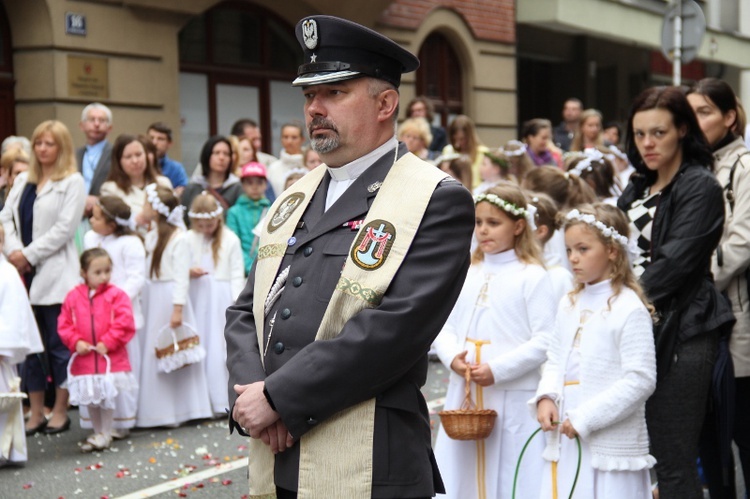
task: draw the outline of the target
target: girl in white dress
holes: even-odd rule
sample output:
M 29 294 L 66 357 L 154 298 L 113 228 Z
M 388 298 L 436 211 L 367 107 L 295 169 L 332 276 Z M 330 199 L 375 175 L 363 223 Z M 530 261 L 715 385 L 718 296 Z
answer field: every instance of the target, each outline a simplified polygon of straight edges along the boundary
M 527 192 L 530 204 L 536 208 L 535 221 L 537 227 L 535 234 L 543 249 L 543 259 L 552 284 L 556 304 L 566 294 L 573 289 L 574 282 L 572 273 L 568 269 L 557 257 L 558 253 L 553 251 L 547 252 L 547 244 L 553 245 L 555 236 L 560 237 L 557 206 L 551 197 L 543 193 Z
M 226 345 L 224 337 L 225 317 L 226 308 L 233 304 L 245 285 L 244 264 L 240 240 L 233 232 L 224 226 L 221 206 L 211 194 L 201 194 L 193 200 L 188 216 L 191 224 L 191 229 L 186 236 L 190 253 L 190 301 L 193 306 L 196 319 L 196 329 L 200 333 L 206 353 L 204 367 L 209 386 L 212 411 L 216 417 L 224 417 L 228 408 L 228 372 L 226 366 Z
M 617 208 L 603 204 L 583 205 L 567 214 L 565 226 L 566 246 L 577 284 L 574 290 L 560 301 L 556 321 L 555 334 L 551 340 L 547 363 L 535 397 L 530 400 L 530 406 L 548 437 L 540 498 L 568 497 L 575 476 L 578 459 L 578 447 L 574 438 L 579 436 L 582 448 L 581 471 L 573 498 L 585 499 L 651 499 L 649 470 L 656 461 L 649 453 L 649 442 L 645 418 L 645 402 L 655 389 L 656 367 L 650 306 L 633 273 L 628 255 L 633 245 L 628 238 L 628 219 Z
M 145 252 L 143 241 L 132 231 L 131 208 L 121 199 L 114 196 L 101 196 L 94 206 L 90 220 L 91 229 L 84 236 L 84 249 L 98 247 L 107 251 L 112 261 L 111 283 L 126 292 L 131 301 L 136 331 L 135 336 L 126 346 L 132 374 L 140 386 L 140 366 L 142 355 L 141 343 L 143 320 L 140 295 L 146 281 Z M 115 405 L 111 436 L 117 440 L 129 436 L 129 430 L 135 426 L 138 403 L 138 388 L 132 390 L 122 391 L 118 394 Z M 81 428 L 92 429 L 92 423 L 86 406 L 79 406 Z
M 194 328 L 196 323 L 192 307 L 188 296 L 190 259 L 188 244 L 185 235 L 183 217 L 184 211 L 171 189 L 151 184 L 145 188 L 147 201 L 142 214 L 156 226 L 147 235 L 145 243 L 147 252 L 147 281 L 142 294 L 144 321 L 144 347 L 141 368 L 141 386 L 136 426 L 141 427 L 174 426 L 192 419 L 208 418 L 212 415 L 204 367 L 200 361 L 167 373 L 158 370 L 155 349 L 168 346 L 162 329 L 166 326 L 176 329 L 182 327 L 183 321 Z
M 460 441 L 450 439 L 441 427 L 436 444 L 436 458 L 445 484 L 447 497 L 459 499 L 511 498 L 516 461 L 526 440 L 539 426 L 526 412 L 525 405 L 534 394 L 540 377 L 539 369 L 546 358 L 546 351 L 554 323 L 555 304 L 550 281 L 542 264 L 541 251 L 534 235 L 533 212 L 520 188 L 507 182 L 503 182 L 476 197 L 476 237 L 478 246 L 459 298 L 447 322 L 434 344 L 440 360 L 452 370 L 444 408 L 448 410 L 459 409 L 464 399 L 465 370 L 470 369 L 473 399 L 487 409 L 494 409 L 498 414 L 492 434 L 484 441 Z M 541 457 L 543 442 L 539 439 L 522 465 L 523 480 L 517 498 L 536 497 L 539 493 L 539 477 L 544 463 Z
M 2 224 L 0 225 L 0 392 L 20 392 L 20 378 L 17 373 L 16 366 L 24 361 L 27 355 L 40 353 L 44 350 L 40 335 L 24 284 L 16 268 L 6 260 L 2 253 L 5 238 Z M 14 407 L 9 407 L 7 411 L 0 411 L 0 468 L 7 466 L 23 466 L 27 460 L 27 446 L 20 398 Z

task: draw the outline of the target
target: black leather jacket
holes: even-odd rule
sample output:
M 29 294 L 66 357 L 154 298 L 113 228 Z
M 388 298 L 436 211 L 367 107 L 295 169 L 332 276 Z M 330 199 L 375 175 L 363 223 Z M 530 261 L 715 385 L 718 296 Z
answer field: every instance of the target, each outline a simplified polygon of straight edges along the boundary
M 663 319 L 672 312 L 677 314 L 675 328 L 669 333 L 677 336 L 671 340 L 677 344 L 699 334 L 715 330 L 721 326 L 735 321 L 729 303 L 715 288 L 711 271 L 711 257 L 721 239 L 724 220 L 724 201 L 721 187 L 710 170 L 697 164 L 683 163 L 671 183 L 663 189 L 654 215 L 651 238 L 651 263 L 640 278 L 641 285 Z M 618 207 L 627 212 L 634 201 L 642 196 L 650 183 L 642 174 L 634 174 L 618 202 Z

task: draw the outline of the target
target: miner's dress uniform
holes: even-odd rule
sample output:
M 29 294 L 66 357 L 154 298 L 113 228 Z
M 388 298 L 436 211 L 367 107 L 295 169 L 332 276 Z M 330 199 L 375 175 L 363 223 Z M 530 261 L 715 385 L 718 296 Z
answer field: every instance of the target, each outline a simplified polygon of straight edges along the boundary
M 460 183 L 446 179 L 435 188 L 410 249 L 378 306 L 360 311 L 346 323 L 338 336 L 328 341 L 313 341 L 357 232 L 357 221 L 363 221 L 396 157 L 393 148 L 378 159 L 357 178 L 326 212 L 324 207 L 331 175 L 326 174 L 311 200 L 287 246 L 280 269 L 290 268 L 284 291 L 266 315 L 262 345 L 258 342 L 253 312 L 255 265 L 235 305 L 227 309 L 227 337 L 230 405 L 238 398 L 231 387 L 263 381 L 272 405 L 296 440 L 332 415 L 365 400 L 376 398 L 374 426 L 372 496 L 376 498 L 428 497 L 444 490 L 432 451 L 428 411 L 420 389 L 427 379 L 427 350 L 445 322 L 459 294 L 470 262 L 470 241 L 474 223 L 474 205 L 470 194 Z M 275 484 L 283 489 L 297 490 L 299 470 L 299 442 L 275 457 Z M 321 44 L 326 39 L 328 17 L 318 16 Z M 398 145 L 398 157 L 408 153 L 403 143 Z M 260 361 L 267 344 L 265 371 Z M 336 52 L 317 59 L 335 60 Z M 366 73 L 369 69 L 361 64 L 356 67 Z M 344 36 L 355 46 L 356 39 Z M 230 426 L 239 427 L 230 417 Z
M 448 316 L 456 300 L 469 265 L 469 243 L 474 214 L 470 194 L 458 182 L 446 181 L 436 188 L 412 247 L 380 306 L 362 312 L 349 321 L 337 339 L 314 343 L 314 338 L 356 233 L 345 223 L 364 219 L 377 191 L 369 192 L 368 187 L 384 179 L 394 159 L 389 152 L 363 173 L 327 212 L 323 213 L 329 177 L 321 183 L 294 234 L 295 244 L 288 246 L 281 268 L 291 265 L 285 291 L 267 316 L 264 341 L 268 341 L 269 320 L 277 313 L 266 357 L 267 376 L 259 360 L 265 345 L 258 346 L 252 311 L 254 271 L 236 304 L 228 310 L 226 335 L 229 354 L 230 386 L 264 380 L 274 405 L 292 435 L 297 439 L 309 429 L 332 414 L 361 401 L 377 396 L 375 419 L 373 497 L 430 496 L 443 487 L 433 458 L 427 407 L 419 389 L 427 379 L 427 350 Z M 276 456 L 276 485 L 289 490 L 297 490 L 299 444 Z M 237 399 L 230 387 L 230 403 Z

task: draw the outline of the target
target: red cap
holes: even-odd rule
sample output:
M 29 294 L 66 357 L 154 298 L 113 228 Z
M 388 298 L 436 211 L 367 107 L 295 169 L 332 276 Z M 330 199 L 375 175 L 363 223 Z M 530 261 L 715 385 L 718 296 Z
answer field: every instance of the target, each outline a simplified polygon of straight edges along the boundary
M 242 166 L 241 173 L 241 178 L 253 177 L 257 177 L 266 178 L 267 174 L 265 166 L 262 164 L 257 162 L 251 161 Z

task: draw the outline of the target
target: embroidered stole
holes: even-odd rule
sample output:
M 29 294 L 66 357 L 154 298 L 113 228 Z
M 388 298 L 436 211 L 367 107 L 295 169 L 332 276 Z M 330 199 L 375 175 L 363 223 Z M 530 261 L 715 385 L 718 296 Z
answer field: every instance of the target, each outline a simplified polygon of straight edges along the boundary
M 347 321 L 363 309 L 377 307 L 408 252 L 435 188 L 448 175 L 407 152 L 394 164 L 387 175 L 353 243 L 340 277 L 316 335 L 316 341 L 330 339 L 338 335 Z M 341 411 L 303 435 L 300 442 L 298 497 L 302 499 L 325 497 L 344 497 L 354 499 L 371 499 L 372 489 L 373 444 L 375 400 L 371 399 Z M 317 167 L 293 185 L 291 193 L 276 201 L 269 211 L 272 215 L 262 231 L 256 266 L 253 309 L 259 345 L 264 345 L 264 302 L 277 275 L 290 238 L 317 188 L 327 171 L 325 167 Z M 269 447 L 257 439 L 250 439 L 249 460 L 250 498 L 261 499 L 276 497 L 273 475 L 274 459 Z M 373 251 L 379 262 L 374 264 Z

